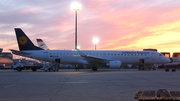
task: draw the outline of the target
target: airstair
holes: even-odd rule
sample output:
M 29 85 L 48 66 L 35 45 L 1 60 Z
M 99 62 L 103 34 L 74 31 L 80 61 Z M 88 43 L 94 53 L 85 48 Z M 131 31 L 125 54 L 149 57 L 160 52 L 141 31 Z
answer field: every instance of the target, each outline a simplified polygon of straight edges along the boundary
M 45 71 L 45 72 L 50 71 L 48 72 L 53 71 L 54 71 L 54 72 L 59 70 L 60 66 L 59 65 L 61 64 L 57 63 L 53 63 L 52 62 L 48 63 L 45 63 L 41 69 Z

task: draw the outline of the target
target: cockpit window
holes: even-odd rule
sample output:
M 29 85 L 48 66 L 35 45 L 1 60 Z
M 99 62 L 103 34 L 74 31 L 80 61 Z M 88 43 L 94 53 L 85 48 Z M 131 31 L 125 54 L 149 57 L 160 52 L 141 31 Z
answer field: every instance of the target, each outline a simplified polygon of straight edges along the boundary
M 158 55 L 159 56 L 163 56 L 160 52 Z

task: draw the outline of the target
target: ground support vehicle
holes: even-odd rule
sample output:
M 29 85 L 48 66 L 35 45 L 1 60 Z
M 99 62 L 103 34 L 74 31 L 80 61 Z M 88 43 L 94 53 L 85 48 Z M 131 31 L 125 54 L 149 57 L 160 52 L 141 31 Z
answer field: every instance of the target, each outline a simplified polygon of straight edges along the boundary
M 13 69 L 18 71 L 19 72 L 23 70 L 31 69 L 32 71 L 36 71 L 38 69 L 42 68 L 42 65 L 41 64 L 34 61 L 30 61 L 23 59 L 21 60 L 20 60 L 16 62 L 14 62 L 13 67 Z
M 134 99 L 141 101 L 180 101 L 180 91 L 168 91 L 165 89 L 160 89 L 157 91 L 150 90 L 144 91 L 139 90 L 135 95 Z

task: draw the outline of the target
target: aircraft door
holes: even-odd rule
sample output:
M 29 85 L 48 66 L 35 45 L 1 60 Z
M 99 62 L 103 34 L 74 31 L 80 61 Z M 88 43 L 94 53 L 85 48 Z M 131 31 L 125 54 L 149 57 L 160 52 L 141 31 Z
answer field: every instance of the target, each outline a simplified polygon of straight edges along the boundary
M 155 58 L 155 53 L 151 53 L 151 59 L 154 60 Z
M 61 63 L 61 60 L 59 59 L 55 59 L 56 64 L 57 63 Z

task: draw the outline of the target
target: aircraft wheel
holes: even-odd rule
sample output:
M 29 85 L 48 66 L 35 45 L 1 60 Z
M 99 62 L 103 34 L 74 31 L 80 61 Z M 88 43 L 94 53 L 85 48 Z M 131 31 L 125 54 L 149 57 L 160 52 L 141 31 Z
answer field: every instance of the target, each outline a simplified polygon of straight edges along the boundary
M 18 72 L 22 71 L 22 70 L 19 66 L 17 69 Z
M 94 71 L 97 71 L 97 67 L 92 67 L 93 72 Z
M 165 71 L 168 72 L 169 72 L 169 69 L 166 68 Z
M 172 69 L 172 72 L 175 72 L 176 70 L 177 69 Z
M 97 67 L 95 67 L 95 71 L 97 71 Z
M 32 68 L 32 71 L 36 71 L 37 69 L 36 68 Z

